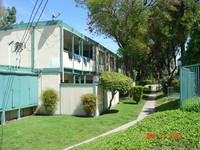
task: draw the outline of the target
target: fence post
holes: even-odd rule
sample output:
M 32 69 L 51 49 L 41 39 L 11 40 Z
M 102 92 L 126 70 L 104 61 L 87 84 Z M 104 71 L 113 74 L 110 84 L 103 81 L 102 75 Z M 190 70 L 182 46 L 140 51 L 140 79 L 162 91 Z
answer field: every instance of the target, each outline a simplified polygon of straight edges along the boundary
M 182 94 L 183 80 L 182 74 L 183 70 L 182 72 L 182 67 L 180 67 L 180 107 L 182 107 Z

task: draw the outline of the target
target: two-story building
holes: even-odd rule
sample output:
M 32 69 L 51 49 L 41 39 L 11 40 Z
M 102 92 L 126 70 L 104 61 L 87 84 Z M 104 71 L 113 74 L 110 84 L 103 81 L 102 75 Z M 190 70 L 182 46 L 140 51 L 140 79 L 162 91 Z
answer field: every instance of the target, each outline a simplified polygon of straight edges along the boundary
M 1 122 L 5 122 L 6 120 L 32 114 L 40 103 L 39 97 L 44 89 L 52 88 L 59 92 L 60 99 L 55 114 L 78 115 L 84 115 L 84 112 L 81 107 L 80 96 L 87 93 L 93 93 L 98 95 L 97 108 L 96 115 L 104 111 L 108 106 L 108 99 L 110 99 L 110 93 L 103 91 L 102 87 L 98 84 L 99 76 L 102 71 L 117 71 L 116 64 L 116 55 L 95 41 L 85 36 L 66 24 L 60 20 L 54 20 L 28 24 L 18 24 L 0 27 L 0 102 Z M 119 100 L 119 95 L 117 94 L 113 103 L 114 106 Z

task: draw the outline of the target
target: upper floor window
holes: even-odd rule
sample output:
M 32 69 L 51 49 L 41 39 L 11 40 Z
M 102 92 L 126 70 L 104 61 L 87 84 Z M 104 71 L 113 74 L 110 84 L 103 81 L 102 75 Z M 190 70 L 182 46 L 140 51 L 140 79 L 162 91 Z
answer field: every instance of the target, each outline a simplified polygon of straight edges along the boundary
M 100 51 L 99 54 L 99 64 L 104 65 L 105 63 L 105 53 L 104 53 Z
M 114 68 L 114 58 L 112 57 L 110 57 L 110 67 L 113 68 Z

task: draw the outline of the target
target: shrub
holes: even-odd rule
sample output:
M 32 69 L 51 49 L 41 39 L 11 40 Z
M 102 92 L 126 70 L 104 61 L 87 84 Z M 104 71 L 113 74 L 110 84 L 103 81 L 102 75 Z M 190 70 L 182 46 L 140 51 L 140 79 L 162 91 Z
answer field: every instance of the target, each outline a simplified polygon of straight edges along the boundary
M 106 72 L 102 72 L 100 77 L 100 81 L 104 89 L 109 91 L 113 94 L 112 95 L 108 109 L 108 111 L 110 110 L 111 106 L 114 96 L 118 91 L 122 92 L 126 92 L 130 90 L 132 86 L 133 82 L 134 81 L 130 78 L 126 76 L 115 72 L 111 72 L 105 71 Z
M 48 89 L 44 91 L 43 92 L 41 96 L 42 103 L 42 107 L 45 109 L 46 113 L 51 114 L 53 114 L 55 110 L 57 103 L 59 99 L 57 91 L 53 89 Z
M 175 92 L 180 93 L 180 80 L 174 79 L 173 81 L 172 79 L 171 86 L 174 87 Z
M 136 79 L 138 72 L 135 70 L 133 70 L 133 81 L 136 81 Z
M 146 84 L 152 84 L 152 80 L 146 80 Z
M 143 87 L 141 86 L 133 86 L 132 89 L 133 100 L 136 101 L 137 105 L 139 102 L 140 101 L 141 101 L 143 93 Z
M 96 102 L 97 96 L 94 94 L 85 94 L 81 96 L 82 106 L 82 107 L 84 110 L 87 116 L 91 116 L 92 114 L 96 109 Z
M 194 112 L 200 112 L 200 97 L 195 97 L 188 99 L 183 102 L 182 109 L 183 111 Z

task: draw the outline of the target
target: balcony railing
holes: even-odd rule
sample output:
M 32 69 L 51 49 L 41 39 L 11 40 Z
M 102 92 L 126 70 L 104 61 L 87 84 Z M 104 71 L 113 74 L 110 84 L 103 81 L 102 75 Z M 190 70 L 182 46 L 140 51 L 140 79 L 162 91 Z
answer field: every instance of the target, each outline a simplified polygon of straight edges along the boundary
M 63 64 L 65 68 L 69 68 L 73 69 L 73 68 L 77 70 L 88 71 L 94 72 L 95 70 L 95 61 L 87 57 L 81 56 L 75 53 L 70 52 L 68 51 L 64 51 L 63 56 Z

